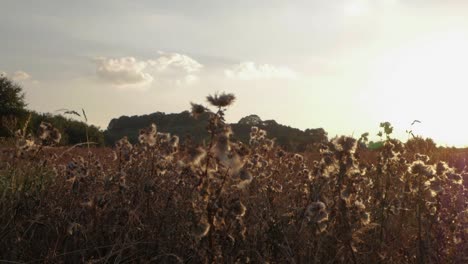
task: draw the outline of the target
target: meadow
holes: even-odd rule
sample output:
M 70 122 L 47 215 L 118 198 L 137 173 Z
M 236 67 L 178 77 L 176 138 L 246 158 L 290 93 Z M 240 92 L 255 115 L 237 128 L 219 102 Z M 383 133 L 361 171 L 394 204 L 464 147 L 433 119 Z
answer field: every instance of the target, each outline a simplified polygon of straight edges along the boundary
M 0 263 L 468 263 L 468 175 L 462 154 L 446 151 L 419 153 L 417 149 L 391 137 L 390 124 L 382 126 L 383 146 L 375 150 L 366 149 L 366 134 L 357 139 L 345 136 L 337 137 L 319 146 L 317 152 L 293 153 L 282 150 L 262 129 L 252 126 L 248 145 L 232 140 L 232 131 L 223 118 L 236 98 L 231 94 L 218 94 L 206 97 L 210 105 L 191 104 L 191 112 L 194 117 L 209 114 L 206 128 L 211 138 L 204 144 L 198 144 L 174 135 L 158 132 L 157 124 L 150 124 L 139 133 L 139 143 L 133 145 L 124 137 L 111 148 L 98 148 L 88 144 L 71 147 L 55 146 L 61 141 L 61 132 L 48 123 L 42 122 L 35 136 L 24 128 L 17 131 L 12 145 L 0 149 Z

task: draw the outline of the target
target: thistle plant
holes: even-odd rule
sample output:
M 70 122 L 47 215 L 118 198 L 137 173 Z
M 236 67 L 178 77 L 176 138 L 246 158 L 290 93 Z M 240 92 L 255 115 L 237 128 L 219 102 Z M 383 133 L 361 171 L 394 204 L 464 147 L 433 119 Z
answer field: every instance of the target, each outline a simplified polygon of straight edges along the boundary
M 293 153 L 284 150 L 271 135 L 268 127 L 261 124 L 250 128 L 250 138 L 244 142 L 235 139 L 232 129 L 225 119 L 226 112 L 236 99 L 234 95 L 222 93 L 206 97 L 208 105 L 190 104 L 193 118 L 206 123 L 207 138 L 202 142 L 166 133 L 158 124 L 146 124 L 139 132 L 136 142 L 124 137 L 108 148 L 60 147 L 60 131 L 48 123 L 40 124 L 34 136 L 24 129 L 16 131 L 16 145 L 12 148 L 0 148 L 0 262 L 101 263 L 310 263 L 467 263 L 468 173 L 463 157 L 438 149 L 422 154 L 414 148 L 391 137 L 393 128 L 389 122 L 381 123 L 382 147 L 376 150 L 367 150 L 368 134 L 363 134 L 360 139 L 342 136 L 324 142 L 316 152 Z

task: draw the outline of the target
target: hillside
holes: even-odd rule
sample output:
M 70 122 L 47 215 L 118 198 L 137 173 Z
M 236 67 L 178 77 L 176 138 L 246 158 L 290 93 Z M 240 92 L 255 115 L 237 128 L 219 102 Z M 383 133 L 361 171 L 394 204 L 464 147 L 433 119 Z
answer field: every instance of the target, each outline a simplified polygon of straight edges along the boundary
M 180 136 L 182 140 L 188 135 L 196 142 L 201 142 L 208 137 L 205 127 L 207 123 L 207 116 L 201 116 L 198 120 L 194 119 L 188 111 L 185 111 L 177 114 L 167 114 L 160 112 L 139 116 L 123 116 L 111 120 L 105 133 L 106 144 L 112 144 L 117 140 L 124 136 L 128 136 L 131 142 L 136 142 L 138 135 L 140 129 L 146 127 L 152 123 L 157 124 L 159 132 L 166 132 Z M 267 131 L 270 137 L 276 139 L 277 144 L 288 150 L 301 151 L 314 146 L 314 144 L 327 141 L 327 134 L 323 128 L 302 130 L 279 124 L 273 120 L 262 120 L 258 115 L 251 115 L 241 119 L 236 123 L 230 124 L 234 133 L 234 138 L 246 143 L 249 139 L 250 127 L 256 126 Z

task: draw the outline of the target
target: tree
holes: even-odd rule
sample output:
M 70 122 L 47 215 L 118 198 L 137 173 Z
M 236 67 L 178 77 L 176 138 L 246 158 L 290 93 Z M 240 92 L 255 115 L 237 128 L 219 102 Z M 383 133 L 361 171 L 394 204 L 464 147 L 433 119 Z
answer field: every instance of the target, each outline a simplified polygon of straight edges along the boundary
M 0 76 L 0 117 L 7 116 L 11 116 L 11 115 L 15 116 L 24 113 L 26 105 L 25 100 L 25 96 L 23 90 L 23 88 L 6 77 Z
M 18 129 L 20 123 L 24 122 L 28 113 L 25 109 L 26 105 L 25 100 L 25 96 L 22 87 L 11 80 L 4 76 L 0 75 L 0 137 L 12 136 L 14 130 Z

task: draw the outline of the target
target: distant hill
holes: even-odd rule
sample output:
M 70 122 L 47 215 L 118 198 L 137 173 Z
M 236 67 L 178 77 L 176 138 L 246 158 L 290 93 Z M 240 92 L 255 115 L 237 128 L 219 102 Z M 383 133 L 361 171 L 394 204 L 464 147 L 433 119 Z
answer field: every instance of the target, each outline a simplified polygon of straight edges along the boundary
M 198 120 L 194 119 L 188 111 L 186 111 L 176 114 L 167 114 L 160 112 L 153 113 L 148 115 L 134 116 L 123 116 L 111 120 L 105 133 L 106 144 L 113 145 L 115 141 L 127 135 L 132 143 L 137 141 L 139 130 L 150 125 L 152 123 L 156 124 L 159 132 L 167 132 L 178 135 L 183 139 L 188 134 L 195 142 L 201 142 L 209 137 L 206 128 L 208 116 L 201 116 Z M 252 126 L 256 126 L 267 131 L 270 138 L 275 138 L 277 143 L 286 150 L 303 151 L 309 148 L 313 148 L 316 143 L 324 142 L 328 140 L 326 131 L 322 128 L 302 130 L 279 124 L 273 120 L 262 120 L 258 115 L 250 115 L 243 118 L 237 123 L 231 124 L 234 134 L 234 138 L 243 142 L 248 142 L 250 130 Z

